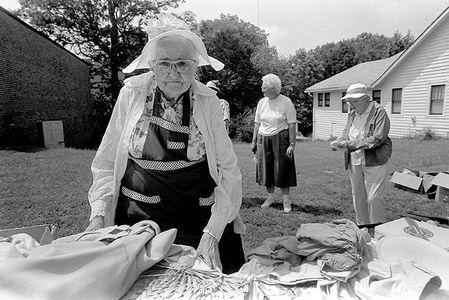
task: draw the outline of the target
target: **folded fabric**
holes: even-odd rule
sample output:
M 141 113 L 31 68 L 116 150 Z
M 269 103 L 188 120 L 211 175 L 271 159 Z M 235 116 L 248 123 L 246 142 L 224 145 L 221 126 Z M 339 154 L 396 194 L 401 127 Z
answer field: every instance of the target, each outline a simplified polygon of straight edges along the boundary
M 310 223 L 301 225 L 296 234 L 299 241 L 297 254 L 307 257 L 305 261 L 312 261 L 318 259 L 318 263 L 322 266 L 322 272 L 349 271 L 348 278 L 356 274 L 360 268 L 362 257 L 367 248 L 367 244 L 371 239 L 370 235 L 364 230 L 360 230 L 352 221 L 344 219 L 335 220 L 331 223 Z
M 372 300 L 388 299 L 407 300 L 414 300 L 423 299 L 428 295 L 438 290 L 441 285 L 441 279 L 430 271 L 423 268 L 410 261 L 400 260 L 394 262 L 390 262 L 374 259 L 373 260 L 362 264 L 362 270 L 353 278 L 349 281 L 350 285 L 348 286 L 353 288 L 359 299 Z
M 302 259 L 299 255 L 298 250 L 299 241 L 296 237 L 292 236 L 280 236 L 282 237 L 269 238 L 263 241 L 262 245 L 261 245 L 250 252 L 247 256 L 248 260 L 255 258 L 259 260 L 263 264 L 267 266 L 289 262 L 292 266 L 296 266 L 301 263 Z
M 119 238 L 132 234 L 136 234 L 135 231 L 139 228 L 144 228 L 139 226 L 120 225 L 120 226 L 115 225 L 103 228 L 93 231 L 87 231 L 76 234 L 63 237 L 57 239 L 51 242 L 53 244 L 59 244 L 71 242 L 88 241 L 103 241 L 108 243 Z M 159 228 L 157 224 L 155 223 L 158 229 Z M 156 231 L 156 227 L 154 228 Z M 131 231 L 134 230 L 134 232 Z
M 5 238 L 0 239 L 0 243 L 11 243 L 15 248 L 18 254 L 19 254 L 24 257 L 28 256 L 32 250 L 40 245 L 34 238 L 29 235 L 25 233 L 18 233 L 12 235 Z M 6 247 L 8 246 L 4 247 L 2 248 L 8 248 Z
M 51 244 L 38 247 L 32 250 L 28 257 L 0 257 L 0 299 L 30 299 L 55 300 L 63 299 L 67 300 L 84 299 L 109 300 L 118 299 L 127 291 L 137 278 L 140 273 L 164 258 L 176 236 L 176 228 L 160 233 L 157 223 L 149 221 L 144 221 L 134 225 L 129 231 L 130 234 L 121 237 L 108 244 L 102 241 L 83 241 Z

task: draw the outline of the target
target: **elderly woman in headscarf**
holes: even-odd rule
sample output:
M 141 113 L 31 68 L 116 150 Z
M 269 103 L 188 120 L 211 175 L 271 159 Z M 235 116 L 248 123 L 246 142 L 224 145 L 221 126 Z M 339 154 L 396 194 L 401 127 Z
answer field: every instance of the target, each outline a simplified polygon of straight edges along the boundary
M 224 273 L 236 272 L 245 261 L 240 234 L 244 232 L 245 228 L 238 214 L 242 197 L 242 184 L 241 173 L 237 165 L 237 159 L 223 122 L 219 100 L 214 92 L 193 78 L 199 65 L 212 65 L 217 71 L 224 65 L 208 56 L 202 40 L 181 21 L 166 15 L 156 21 L 149 31 L 149 39 L 140 56 L 124 69 L 125 74 L 137 69 L 150 68 L 149 72 L 126 79 L 118 97 L 108 126 L 92 164 L 93 184 L 89 191 L 89 202 L 91 206 L 90 224 L 86 230 L 93 230 L 110 225 L 132 224 L 147 219 L 155 221 L 162 230 L 178 228 L 175 243 L 196 247 L 198 254 L 212 268 L 223 268 Z
M 267 208 L 273 204 L 275 187 L 279 187 L 281 191 L 283 200 L 283 208 L 285 213 L 290 213 L 292 209 L 289 196 L 290 188 L 297 185 L 296 177 L 294 153 L 296 138 L 296 112 L 292 101 L 287 97 L 281 94 L 281 79 L 276 75 L 272 74 L 268 74 L 262 77 L 262 91 L 265 97 L 259 100 L 256 110 L 253 137 L 251 145 L 251 150 L 257 155 L 256 181 L 261 185 L 266 187 L 267 193 L 267 198 L 261 206 L 263 208 Z

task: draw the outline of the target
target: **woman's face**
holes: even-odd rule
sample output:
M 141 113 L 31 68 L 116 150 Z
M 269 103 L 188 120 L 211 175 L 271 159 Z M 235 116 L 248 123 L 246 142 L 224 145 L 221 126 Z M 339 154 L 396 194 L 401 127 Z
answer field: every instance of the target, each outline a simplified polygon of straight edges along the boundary
M 264 97 L 268 97 L 270 100 L 275 99 L 279 96 L 279 93 L 277 93 L 276 89 L 265 82 L 262 83 L 262 89 L 261 87 Z
M 159 88 L 169 100 L 176 100 L 181 95 L 188 90 L 194 78 L 197 69 L 196 52 L 192 44 L 186 38 L 178 36 L 169 36 L 158 41 L 154 49 L 155 53 L 154 59 L 151 63 L 155 74 L 155 79 Z
M 357 114 L 361 114 L 365 111 L 369 104 L 370 100 L 369 96 L 363 96 L 359 98 L 349 98 L 347 99 L 347 103 L 349 103 L 349 106 L 357 112 Z

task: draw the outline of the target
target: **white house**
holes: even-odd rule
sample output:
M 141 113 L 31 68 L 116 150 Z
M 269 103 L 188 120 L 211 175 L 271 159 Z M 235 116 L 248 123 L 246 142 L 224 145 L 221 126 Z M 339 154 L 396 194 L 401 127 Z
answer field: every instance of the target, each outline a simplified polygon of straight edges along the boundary
M 395 137 L 411 136 L 429 129 L 436 134 L 443 137 L 449 137 L 449 108 L 448 102 L 449 66 L 449 6 L 423 32 L 408 49 L 389 58 L 380 60 L 362 63 L 314 85 L 304 91 L 313 94 L 313 139 L 326 139 L 341 135 L 346 121 L 347 113 L 346 103 L 342 102 L 341 98 L 349 85 L 358 82 L 363 83 L 371 90 L 373 99 L 385 107 L 391 122 L 390 136 Z

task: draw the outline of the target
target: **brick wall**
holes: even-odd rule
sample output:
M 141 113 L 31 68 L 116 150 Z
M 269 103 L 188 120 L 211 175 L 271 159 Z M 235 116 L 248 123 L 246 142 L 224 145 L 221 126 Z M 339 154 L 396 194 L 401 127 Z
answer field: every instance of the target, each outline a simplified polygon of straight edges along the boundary
M 90 95 L 89 66 L 68 51 L 45 37 L 41 34 L 0 7 L 0 131 L 0 145 L 42 146 L 42 135 L 40 122 L 48 120 L 63 120 L 66 146 L 82 148 L 90 146 L 92 135 L 92 101 Z

